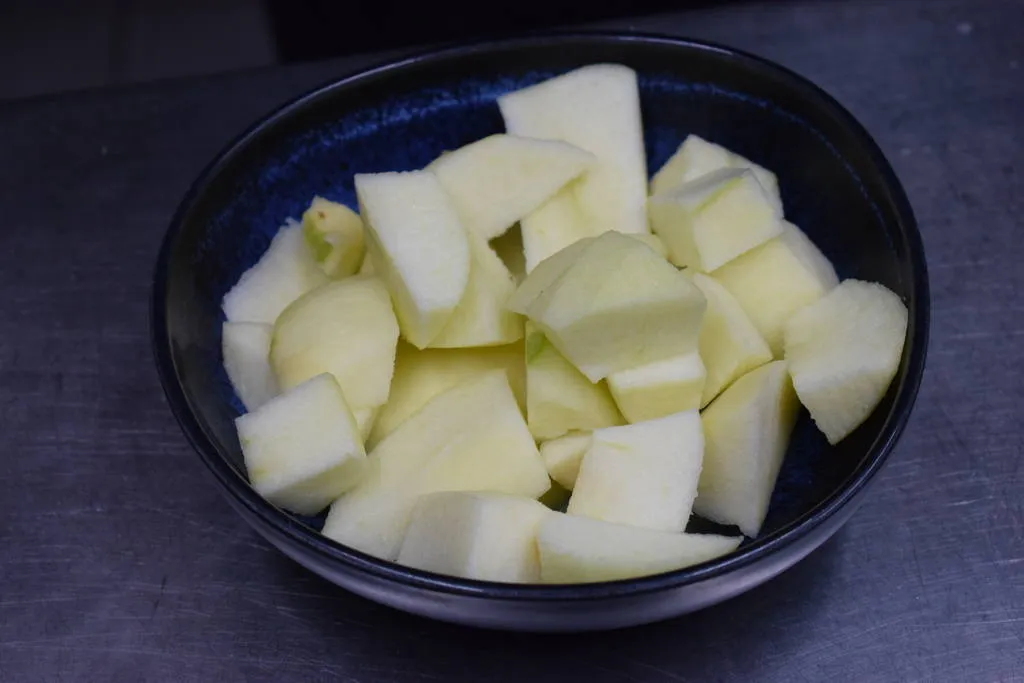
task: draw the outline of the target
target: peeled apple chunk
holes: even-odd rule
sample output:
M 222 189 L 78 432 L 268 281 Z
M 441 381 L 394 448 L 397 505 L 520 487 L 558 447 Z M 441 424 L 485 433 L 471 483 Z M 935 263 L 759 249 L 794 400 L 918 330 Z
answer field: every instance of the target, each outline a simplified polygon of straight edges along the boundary
M 516 288 L 516 283 L 505 265 L 484 239 L 475 234 L 469 234 L 471 257 L 469 280 L 463 298 L 439 334 L 428 345 L 437 348 L 456 348 L 501 345 L 517 341 L 523 337 L 523 318 L 506 308 L 506 303 Z
M 509 345 L 483 348 L 461 349 L 418 349 L 400 340 L 396 353 L 395 366 L 388 399 L 377 416 L 366 445 L 370 449 L 436 396 L 467 380 L 481 376 L 493 370 L 504 371 L 520 408 L 525 412 L 526 402 L 524 348 L 522 341 Z
M 724 168 L 745 168 L 751 170 L 764 190 L 770 195 L 773 204 L 780 216 L 783 212 L 776 176 L 768 170 L 721 146 L 691 134 L 684 141 L 676 152 L 651 179 L 651 195 L 660 194 L 705 175 Z
M 304 235 L 313 252 L 314 257 L 328 276 L 334 278 L 342 278 L 356 273 L 364 259 L 364 232 L 362 219 L 347 206 L 315 196 L 310 206 L 303 215 L 302 220 Z
M 576 180 L 520 221 L 524 255 L 525 272 L 530 273 L 539 263 L 583 238 L 590 236 L 592 232 L 575 196 Z
M 575 244 L 547 260 L 525 279 L 509 303 L 509 307 L 533 320 L 553 345 L 593 383 L 614 372 L 640 366 L 696 350 L 700 322 L 705 310 L 704 296 L 688 278 L 644 244 L 628 236 L 610 231 L 580 246 Z
M 559 353 L 533 325 L 528 324 L 526 343 L 526 378 L 527 418 L 530 431 L 535 438 L 541 440 L 556 438 L 572 430 L 586 430 L 623 424 L 624 420 L 604 383 L 592 383 Z
M 627 67 L 613 64 L 597 64 L 584 67 L 501 97 L 497 100 L 508 132 L 518 136 L 563 141 L 594 154 L 597 160 L 570 190 L 545 203 L 538 226 L 531 214 L 521 221 L 526 246 L 528 271 L 541 260 L 570 242 L 553 243 L 546 254 L 531 248 L 534 233 L 551 233 L 556 225 L 567 220 L 581 231 L 579 237 L 596 235 L 609 230 L 631 233 L 648 233 L 645 205 L 647 190 L 645 153 L 636 73 Z M 578 219 L 568 218 L 578 211 Z
M 401 173 L 359 174 L 355 175 L 355 187 L 366 228 L 367 248 L 375 270 L 384 280 L 392 297 L 403 337 L 419 348 L 425 348 L 442 330 L 463 298 L 469 280 L 471 256 L 468 236 L 441 184 L 432 173 L 425 170 Z
M 744 253 L 782 233 L 781 218 L 773 205 L 769 194 L 761 187 L 751 170 L 726 168 L 711 173 L 677 187 L 668 192 L 651 197 L 648 204 L 652 230 L 665 243 L 672 264 L 705 272 L 713 271 Z
M 367 474 L 360 485 L 334 501 L 322 532 L 334 540 L 383 559 L 392 560 L 396 558 L 415 503 L 419 496 L 441 491 L 487 491 L 537 498 L 550 488 L 550 479 L 510 388 L 504 371 L 496 370 L 466 381 L 435 397 L 374 447 L 367 459 Z
M 271 325 L 260 323 L 241 323 L 225 322 L 222 327 L 222 349 L 225 370 L 237 395 L 247 410 L 253 411 L 278 394 L 277 382 L 269 361 L 269 352 L 273 329 Z
M 301 224 L 292 221 L 280 229 L 259 261 L 242 275 L 237 283 L 225 296 L 222 302 L 222 308 L 228 321 L 273 324 L 280 313 L 293 301 L 305 293 L 329 281 L 315 260 L 304 238 Z
M 699 408 L 705 380 L 705 367 L 699 354 L 695 351 L 684 355 L 613 373 L 607 377 L 608 386 L 617 406 L 630 424 L 653 419 L 676 413 Z
M 281 388 L 287 389 L 321 373 L 329 372 L 337 379 L 349 405 L 354 409 L 378 407 L 387 401 L 394 364 L 394 360 L 399 331 L 388 293 L 381 281 L 374 276 L 355 276 L 333 282 L 306 294 L 287 308 L 275 323 L 270 359 Z
M 477 580 L 516 583 L 537 583 L 541 579 L 535 539 L 537 527 L 541 520 L 552 512 L 536 500 L 496 493 L 464 492 L 449 492 L 431 493 L 420 498 L 416 503 L 397 558 L 399 564 L 428 571 Z
M 236 425 L 250 483 L 260 495 L 273 504 L 299 514 L 310 515 L 317 513 L 360 481 L 366 461 L 362 439 L 340 387 L 330 374 L 322 374 L 272 399 L 259 408 L 236 419 Z
M 799 311 L 787 322 L 785 330 L 785 354 L 798 398 L 808 409 L 816 424 L 831 444 L 836 444 L 865 421 L 884 396 L 897 371 L 902 355 L 908 321 L 908 311 L 898 296 L 880 284 L 847 279 L 816 302 Z
M 570 584 L 620 580 L 668 572 L 709 561 L 733 551 L 739 546 L 743 537 L 664 532 L 551 512 L 538 524 L 537 537 L 541 581 L 545 583 Z
M 783 231 L 780 236 L 741 256 L 715 271 L 711 276 L 733 295 L 768 344 L 776 358 L 781 358 L 783 353 L 783 329 L 790 317 L 800 309 L 818 300 L 838 284 L 838 279 L 831 263 L 800 229 L 788 222 L 783 222 Z
M 759 532 L 768 510 L 772 492 L 789 443 L 789 439 L 799 411 L 799 405 L 784 361 L 775 361 L 758 368 L 740 378 L 721 394 L 702 414 L 706 446 L 694 512 L 716 523 L 738 526 L 747 537 L 755 537 Z
M 735 298 L 718 282 L 707 276 L 695 272 L 692 276 L 692 281 L 704 294 L 707 301 L 707 307 L 699 335 L 699 349 L 707 373 L 700 404 L 701 409 L 708 404 L 736 379 L 753 369 L 771 361 L 773 356 L 770 348 Z
M 592 437 L 589 432 L 575 432 L 541 443 L 539 450 L 550 477 L 562 487 L 570 491 L 574 488 L 582 458 L 591 445 Z
M 682 532 L 689 518 L 696 494 L 704 448 L 704 439 L 699 413 L 693 410 L 635 424 L 594 430 L 589 450 L 584 455 L 566 513 L 606 521 L 671 532 Z
M 497 134 L 479 140 L 440 157 L 429 166 L 447 192 L 465 228 L 486 240 L 494 239 L 554 195 L 570 181 L 584 173 L 595 161 L 594 155 L 564 142 Z

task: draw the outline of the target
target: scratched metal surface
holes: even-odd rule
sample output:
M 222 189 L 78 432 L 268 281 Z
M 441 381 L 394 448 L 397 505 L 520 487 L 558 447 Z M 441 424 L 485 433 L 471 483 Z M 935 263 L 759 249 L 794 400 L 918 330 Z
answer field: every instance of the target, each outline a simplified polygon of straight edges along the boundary
M 847 105 L 873 132 L 901 174 L 920 219 L 933 274 L 934 326 L 929 367 L 912 424 L 864 507 L 838 537 L 779 579 L 726 604 L 672 622 L 618 633 L 564 637 L 494 634 L 441 625 L 392 612 L 337 590 L 283 558 L 235 518 L 179 432 L 160 394 L 147 345 L 147 296 L 153 256 L 169 215 L 190 180 L 227 138 L 282 99 L 364 63 L 356 60 L 29 101 L 0 108 L 0 621 L 0 681 L 421 681 L 465 678 L 500 681 L 837 681 L 1024 681 L 1024 389 L 1024 89 L 1024 3 L 992 0 L 828 1 L 752 3 L 633 22 L 629 26 L 721 40 L 777 60 L 813 78 Z

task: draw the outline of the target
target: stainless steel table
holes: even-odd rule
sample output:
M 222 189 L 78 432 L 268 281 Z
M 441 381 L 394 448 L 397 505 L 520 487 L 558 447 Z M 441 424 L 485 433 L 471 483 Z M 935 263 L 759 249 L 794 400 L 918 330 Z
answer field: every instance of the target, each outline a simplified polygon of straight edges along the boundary
M 722 41 L 781 62 L 818 82 L 852 110 L 877 138 L 906 184 L 924 234 L 933 280 L 933 339 L 929 364 L 913 421 L 865 505 L 840 535 L 784 576 L 729 603 L 667 623 L 609 634 L 545 637 L 473 631 L 405 616 L 341 592 L 286 560 L 236 519 L 180 433 L 165 404 L 149 357 L 147 297 L 155 251 L 175 204 L 204 163 L 245 124 L 294 94 L 376 59 L 356 59 L 16 102 L 0 107 L 0 681 L 355 681 L 376 683 L 447 680 L 504 681 L 1024 681 L 1024 226 L 1024 3 L 1011 0 L 809 0 L 740 3 L 614 25 Z

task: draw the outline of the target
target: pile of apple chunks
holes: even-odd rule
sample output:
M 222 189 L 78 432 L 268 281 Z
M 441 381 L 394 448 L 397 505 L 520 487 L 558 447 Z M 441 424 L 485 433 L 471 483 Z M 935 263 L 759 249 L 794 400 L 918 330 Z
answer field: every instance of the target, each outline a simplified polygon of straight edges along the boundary
M 736 549 L 743 537 L 684 533 L 691 514 L 758 535 L 801 403 L 832 444 L 842 439 L 865 420 L 888 389 L 901 357 L 908 315 L 900 298 L 880 285 L 851 279 L 839 284 L 832 265 L 798 227 L 785 220 L 775 175 L 750 161 L 692 134 L 648 184 L 635 72 L 623 66 L 602 64 L 582 68 L 497 99 L 507 131 L 443 155 L 421 171 L 355 175 L 359 212 L 320 198 L 276 235 L 267 252 L 224 298 L 223 352 L 227 373 L 248 411 L 236 423 L 251 485 L 269 502 L 298 514 L 315 514 L 330 506 L 322 534 L 373 556 L 430 571 L 472 579 L 527 583 L 571 583 L 613 580 L 659 573 L 711 560 Z

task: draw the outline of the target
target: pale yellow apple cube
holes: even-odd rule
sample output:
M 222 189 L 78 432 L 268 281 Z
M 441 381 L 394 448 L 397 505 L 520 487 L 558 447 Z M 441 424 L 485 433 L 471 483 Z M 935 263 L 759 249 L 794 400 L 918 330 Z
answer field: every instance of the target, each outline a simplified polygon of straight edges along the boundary
M 512 583 L 538 583 L 540 576 L 536 539 L 536 528 L 544 517 L 553 513 L 536 500 L 497 493 L 444 491 L 422 496 L 416 503 L 396 560 L 399 564 L 436 573 L 477 580 Z
M 329 372 L 337 379 L 349 405 L 354 409 L 370 408 L 382 405 L 388 396 L 399 330 L 388 292 L 381 281 L 374 276 L 355 276 L 332 282 L 304 295 L 285 310 L 275 323 L 270 353 L 270 360 L 281 388 L 287 389 L 321 373 Z
M 775 361 L 758 368 L 738 379 L 707 407 L 702 416 L 706 446 L 694 512 L 708 519 L 722 524 L 738 526 L 746 536 L 756 537 L 767 513 L 773 489 L 786 452 L 799 408 L 785 361 Z
M 776 358 L 781 358 L 783 351 L 783 331 L 786 323 L 795 312 L 819 299 L 837 285 L 838 279 L 832 265 L 803 232 L 790 223 L 784 223 L 782 235 L 743 255 L 715 271 L 711 276 L 733 295 L 768 344 Z
M 785 330 L 785 354 L 798 398 L 808 409 L 816 424 L 832 444 L 837 443 L 865 421 L 884 396 L 897 372 L 902 356 L 908 321 L 907 308 L 897 295 L 880 284 L 847 279 L 816 302 L 799 311 L 787 323 Z
M 699 273 L 694 273 L 691 280 L 704 294 L 707 301 L 707 308 L 700 331 L 699 342 L 700 355 L 706 370 L 706 377 L 700 402 L 701 409 L 709 403 L 737 378 L 773 359 L 772 351 L 738 302 L 723 286 L 713 279 Z
M 346 206 L 320 197 L 315 197 L 302 217 L 304 235 L 313 253 L 314 257 L 328 276 L 334 278 L 342 278 L 356 273 L 364 260 L 365 247 L 363 223 L 358 214 Z
M 665 532 L 550 512 L 537 527 L 537 544 L 542 582 L 553 584 L 571 584 L 621 580 L 669 572 L 710 561 L 733 551 L 740 545 L 742 537 Z
M 330 374 L 321 374 L 270 400 L 257 409 L 236 419 L 238 435 L 250 483 L 259 494 L 273 504 L 296 513 L 309 515 L 316 514 L 334 500 L 359 483 L 364 472 L 366 456 L 358 429 L 339 385 Z
M 441 184 L 432 173 L 423 171 L 401 173 L 356 174 L 355 187 L 366 229 L 367 249 L 375 270 L 385 282 L 392 297 L 403 337 L 419 348 L 424 348 L 442 331 L 465 294 L 470 272 L 470 247 L 467 233 Z
M 249 412 L 255 410 L 279 393 L 278 385 L 269 361 L 269 352 L 272 336 L 272 326 L 264 323 L 251 323 L 225 322 L 222 327 L 222 351 L 225 370 L 238 397 Z
M 606 381 L 616 404 L 628 422 L 636 423 L 699 408 L 706 375 L 705 367 L 698 352 L 694 351 L 687 354 L 610 374 Z
M 560 437 L 542 442 L 539 449 L 542 458 L 550 476 L 558 485 L 569 491 L 574 488 L 582 458 L 591 445 L 592 437 L 589 432 L 573 432 Z
M 437 177 L 449 196 L 464 226 L 484 240 L 490 240 L 502 234 L 515 223 L 535 210 L 568 183 L 585 172 L 596 160 L 594 155 L 564 142 L 499 134 L 489 136 L 441 156 L 428 167 Z
M 700 417 L 696 409 L 632 425 L 594 430 L 590 447 L 583 457 L 567 510 L 569 514 L 664 531 L 681 532 L 685 529 L 697 491 L 704 449 L 704 440 Z
M 651 197 L 648 204 L 652 228 L 665 244 L 671 262 L 677 266 L 691 268 L 701 272 L 714 271 L 744 253 L 777 236 L 782 232 L 781 218 L 751 170 L 745 169 L 722 169 L 682 185 L 666 193 Z

